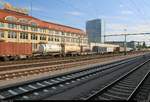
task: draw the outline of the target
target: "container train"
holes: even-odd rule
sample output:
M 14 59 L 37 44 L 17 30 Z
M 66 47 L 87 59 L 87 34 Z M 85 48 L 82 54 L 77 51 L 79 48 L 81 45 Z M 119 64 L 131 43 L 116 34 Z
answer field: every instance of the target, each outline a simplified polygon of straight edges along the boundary
M 37 53 L 41 53 L 43 55 L 53 55 L 51 56 L 60 55 L 71 55 L 69 56 L 76 55 L 81 55 L 94 54 L 96 53 L 97 54 L 110 53 L 115 52 L 119 52 L 120 50 L 119 45 L 103 44 L 93 45 L 93 43 L 88 44 L 83 46 L 84 45 L 80 46 L 82 45 L 78 46 L 80 45 L 74 45 L 66 44 L 64 45 L 56 43 L 49 43 L 47 44 L 40 44 L 39 47 L 39 51 L 38 49 Z
M 97 53 L 101 54 L 105 53 L 109 53 L 117 51 L 119 52 L 119 47 L 117 46 L 110 47 L 106 45 L 106 46 L 97 45 L 93 45 L 89 44 L 82 46 L 81 46 L 77 44 L 76 45 L 66 44 L 64 45 L 56 43 L 40 44 L 39 45 L 38 49 L 36 53 L 33 53 L 32 46 L 32 44 L 30 43 L 23 43 L 7 42 L 0 42 L 0 59 L 6 60 L 15 59 L 24 58 L 28 58 L 37 55 L 43 55 L 60 56 L 65 56 L 82 55 L 93 54 Z
M 84 53 L 85 51 L 86 53 L 87 48 L 89 51 L 89 47 L 86 47 L 77 45 L 65 44 L 66 45 L 51 43 L 47 43 L 49 44 L 40 44 L 39 46 L 39 50 L 36 52 L 41 54 L 44 55 L 42 54 L 46 55 L 44 54 L 49 55 L 56 56 L 57 55 L 61 56 L 61 55 L 65 56 L 66 55 L 71 55 L 69 56 L 74 55 L 79 55 Z

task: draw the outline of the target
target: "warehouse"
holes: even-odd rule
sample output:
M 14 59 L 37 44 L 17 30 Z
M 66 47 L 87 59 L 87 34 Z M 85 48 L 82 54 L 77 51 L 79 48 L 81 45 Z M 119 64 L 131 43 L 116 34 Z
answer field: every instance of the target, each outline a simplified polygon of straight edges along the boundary
M 43 21 L 39 19 L 33 17 L 29 15 L 27 11 L 23 9 L 18 11 L 11 6 L 13 5 L 8 4 L 4 6 L 4 9 L 0 9 L 0 41 L 8 42 L 27 43 L 31 43 L 32 45 L 32 51 L 35 52 L 38 50 L 40 44 L 46 44 L 49 42 L 56 44 L 62 44 L 70 46 L 86 46 L 88 41 L 87 34 L 86 36 L 85 32 L 79 29 L 63 25 L 50 22 Z

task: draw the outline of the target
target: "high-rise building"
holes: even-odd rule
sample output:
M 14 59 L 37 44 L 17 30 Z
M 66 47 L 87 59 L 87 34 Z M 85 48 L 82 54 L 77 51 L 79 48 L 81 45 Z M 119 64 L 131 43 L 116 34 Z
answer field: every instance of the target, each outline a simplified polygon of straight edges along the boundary
M 102 35 L 101 37 L 102 33 L 102 20 L 100 19 L 93 19 L 95 20 L 90 20 L 86 22 L 86 32 L 88 36 L 88 41 L 90 42 L 101 43 L 102 41 Z

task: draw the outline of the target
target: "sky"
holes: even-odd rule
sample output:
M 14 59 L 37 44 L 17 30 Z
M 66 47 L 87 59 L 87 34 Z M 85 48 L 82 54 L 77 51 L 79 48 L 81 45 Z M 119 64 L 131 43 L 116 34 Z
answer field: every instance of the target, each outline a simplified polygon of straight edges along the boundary
M 114 34 L 133 33 L 150 32 L 150 11 L 149 13 L 150 7 L 150 0 L 3 0 L 15 6 L 20 7 L 28 8 L 30 12 L 30 15 L 47 21 L 53 22 L 70 26 L 77 28 L 82 29 L 85 31 L 86 21 L 98 18 L 102 19 L 105 23 L 105 34 Z M 135 41 L 146 41 L 147 44 L 150 44 L 150 35 L 142 35 L 138 36 L 127 36 L 127 40 L 130 41 L 134 40 Z M 109 37 L 105 39 L 108 41 L 123 41 L 125 37 Z M 124 29 L 128 29 L 125 33 Z M 32 5 L 32 13 L 31 10 L 31 3 Z

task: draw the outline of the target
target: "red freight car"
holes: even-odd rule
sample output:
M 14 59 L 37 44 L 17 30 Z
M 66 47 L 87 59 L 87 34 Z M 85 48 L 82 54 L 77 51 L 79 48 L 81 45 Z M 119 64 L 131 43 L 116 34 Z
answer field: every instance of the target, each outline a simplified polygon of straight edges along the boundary
M 27 43 L 22 43 L 8 42 L 0 42 L 0 57 L 4 59 L 5 60 L 11 59 L 22 58 L 28 57 L 32 55 L 32 45 Z

